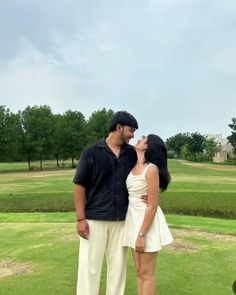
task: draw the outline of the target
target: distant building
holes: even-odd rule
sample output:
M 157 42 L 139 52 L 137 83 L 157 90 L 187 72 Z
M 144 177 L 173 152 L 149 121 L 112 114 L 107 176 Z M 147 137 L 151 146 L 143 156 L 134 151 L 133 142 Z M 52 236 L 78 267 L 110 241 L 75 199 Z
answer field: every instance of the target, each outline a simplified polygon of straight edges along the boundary
M 233 153 L 233 147 L 229 142 L 227 139 L 223 138 L 223 135 L 221 134 L 205 134 L 205 137 L 209 139 L 214 139 L 219 145 L 219 150 L 213 158 L 213 162 L 218 163 L 222 163 L 228 159 L 229 159 L 233 158 L 234 154 Z

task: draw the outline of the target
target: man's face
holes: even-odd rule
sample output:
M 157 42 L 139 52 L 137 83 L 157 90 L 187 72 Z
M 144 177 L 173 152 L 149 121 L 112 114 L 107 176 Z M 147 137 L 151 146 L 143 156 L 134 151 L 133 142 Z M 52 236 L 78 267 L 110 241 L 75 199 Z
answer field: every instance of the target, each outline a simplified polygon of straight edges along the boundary
M 128 144 L 130 140 L 130 139 L 134 138 L 134 136 L 135 128 L 133 128 L 129 126 L 122 126 L 120 125 L 119 129 L 120 133 L 120 137 L 122 144 Z

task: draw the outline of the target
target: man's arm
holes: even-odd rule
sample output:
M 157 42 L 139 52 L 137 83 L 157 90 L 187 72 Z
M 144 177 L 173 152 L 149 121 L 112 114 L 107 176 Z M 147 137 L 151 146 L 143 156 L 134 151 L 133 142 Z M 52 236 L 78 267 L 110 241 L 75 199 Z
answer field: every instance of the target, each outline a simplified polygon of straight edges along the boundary
M 85 212 L 85 206 L 86 198 L 85 187 L 81 185 L 76 184 L 75 186 L 74 193 L 74 203 L 76 211 L 77 223 L 77 231 L 80 236 L 85 239 L 88 239 L 89 235 L 89 227 L 88 223 L 86 219 Z

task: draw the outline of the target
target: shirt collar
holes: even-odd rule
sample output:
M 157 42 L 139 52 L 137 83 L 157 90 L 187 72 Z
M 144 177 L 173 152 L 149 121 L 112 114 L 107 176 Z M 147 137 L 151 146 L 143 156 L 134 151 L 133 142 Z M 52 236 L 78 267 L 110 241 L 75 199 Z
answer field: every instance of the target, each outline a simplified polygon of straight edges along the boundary
M 103 138 L 99 140 L 96 144 L 97 148 L 98 147 L 106 148 L 107 146 L 106 140 L 104 139 L 106 139 L 104 136 Z
M 108 147 L 108 146 L 106 142 L 106 137 L 103 137 L 103 138 L 99 140 L 96 144 L 97 147 L 104 148 Z M 131 147 L 132 146 L 128 144 L 124 144 L 123 146 L 122 144 L 121 150 L 122 152 Z

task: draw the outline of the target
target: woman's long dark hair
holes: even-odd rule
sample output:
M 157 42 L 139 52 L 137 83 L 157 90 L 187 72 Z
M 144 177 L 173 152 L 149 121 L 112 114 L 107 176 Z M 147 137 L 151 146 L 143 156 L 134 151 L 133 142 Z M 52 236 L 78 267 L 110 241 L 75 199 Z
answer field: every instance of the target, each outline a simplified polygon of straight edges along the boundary
M 159 188 L 160 186 L 160 191 L 164 191 L 167 189 L 169 182 L 170 184 L 171 177 L 168 170 L 167 163 L 167 149 L 165 144 L 162 139 L 158 136 L 153 134 L 151 134 L 147 136 L 147 149 L 145 153 L 145 158 L 146 162 L 155 164 L 158 167 L 159 171 L 159 177 L 160 181 Z

